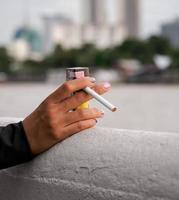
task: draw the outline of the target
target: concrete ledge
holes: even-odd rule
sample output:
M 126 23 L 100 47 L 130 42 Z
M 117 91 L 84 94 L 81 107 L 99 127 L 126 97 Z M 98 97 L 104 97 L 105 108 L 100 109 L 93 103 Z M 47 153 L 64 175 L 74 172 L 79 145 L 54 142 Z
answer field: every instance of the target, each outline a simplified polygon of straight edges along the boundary
M 31 162 L 15 167 L 0 171 L 0 200 L 30 200 L 34 199 L 43 200 L 115 200 L 123 199 L 121 200 L 162 199 L 179 199 L 179 134 L 171 133 L 159 133 L 99 128 L 95 128 L 80 133 L 66 140 L 39 156 Z

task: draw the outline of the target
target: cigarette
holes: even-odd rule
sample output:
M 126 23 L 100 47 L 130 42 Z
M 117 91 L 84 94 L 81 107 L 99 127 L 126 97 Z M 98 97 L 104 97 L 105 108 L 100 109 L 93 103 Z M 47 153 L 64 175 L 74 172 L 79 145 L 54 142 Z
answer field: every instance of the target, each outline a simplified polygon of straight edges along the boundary
M 108 101 L 104 98 L 95 92 L 95 91 L 88 87 L 87 87 L 83 89 L 84 91 L 93 97 L 99 102 L 102 104 L 107 108 L 113 112 L 115 112 L 117 109 L 117 107 L 113 105 Z

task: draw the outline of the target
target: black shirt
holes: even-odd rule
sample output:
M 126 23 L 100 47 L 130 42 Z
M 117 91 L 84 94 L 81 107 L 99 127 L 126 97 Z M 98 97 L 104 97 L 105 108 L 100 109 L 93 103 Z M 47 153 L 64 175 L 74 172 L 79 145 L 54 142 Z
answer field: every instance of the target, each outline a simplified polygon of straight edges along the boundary
M 22 123 L 22 122 L 15 124 L 11 124 L 5 127 L 0 127 L 0 169 L 2 169 L 17 165 L 23 163 L 32 159 L 33 157 L 32 153 L 31 153 L 30 149 L 25 133 Z

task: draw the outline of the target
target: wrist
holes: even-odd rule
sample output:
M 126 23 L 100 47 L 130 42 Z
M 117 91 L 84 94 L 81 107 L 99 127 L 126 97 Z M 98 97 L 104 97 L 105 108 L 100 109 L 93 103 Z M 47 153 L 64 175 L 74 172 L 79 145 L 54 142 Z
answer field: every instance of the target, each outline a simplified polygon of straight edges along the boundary
M 39 129 L 37 125 L 38 123 L 38 121 L 34 115 L 35 115 L 33 112 L 32 114 L 25 118 L 22 123 L 25 133 L 27 140 L 29 144 L 30 149 L 33 155 L 37 155 L 38 153 L 37 146 L 38 140 L 37 142 L 38 138 L 38 129 Z

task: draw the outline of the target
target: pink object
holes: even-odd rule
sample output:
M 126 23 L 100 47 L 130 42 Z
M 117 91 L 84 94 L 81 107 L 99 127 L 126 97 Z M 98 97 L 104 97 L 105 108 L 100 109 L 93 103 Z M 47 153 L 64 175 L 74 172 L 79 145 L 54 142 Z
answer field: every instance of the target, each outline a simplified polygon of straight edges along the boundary
M 85 75 L 84 71 L 79 71 L 75 72 L 75 77 L 78 79 L 84 77 L 85 77 Z
M 105 87 L 103 88 L 109 89 L 107 88 L 111 88 L 111 84 L 107 82 L 105 82 L 103 86 Z

